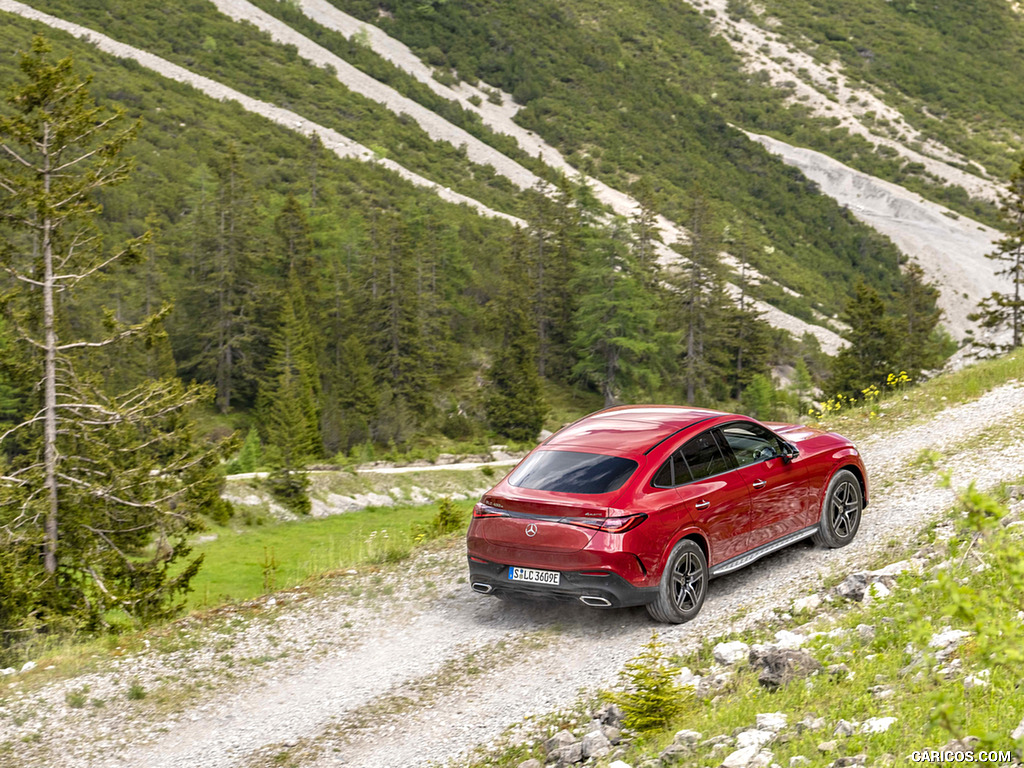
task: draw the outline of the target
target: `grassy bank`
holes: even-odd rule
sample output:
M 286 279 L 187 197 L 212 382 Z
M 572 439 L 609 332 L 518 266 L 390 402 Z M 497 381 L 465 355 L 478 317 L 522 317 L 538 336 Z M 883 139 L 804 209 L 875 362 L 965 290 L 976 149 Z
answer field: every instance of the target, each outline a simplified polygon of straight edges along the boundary
M 408 556 L 416 544 L 432 536 L 432 524 L 439 514 L 439 504 L 369 509 L 321 519 L 310 519 L 242 529 L 218 528 L 203 537 L 195 544 L 194 553 L 204 555 L 203 567 L 193 581 L 188 608 L 201 609 L 253 598 L 266 593 L 295 586 L 311 578 L 333 571 L 398 561 Z M 467 520 L 473 501 L 453 502 L 459 514 Z

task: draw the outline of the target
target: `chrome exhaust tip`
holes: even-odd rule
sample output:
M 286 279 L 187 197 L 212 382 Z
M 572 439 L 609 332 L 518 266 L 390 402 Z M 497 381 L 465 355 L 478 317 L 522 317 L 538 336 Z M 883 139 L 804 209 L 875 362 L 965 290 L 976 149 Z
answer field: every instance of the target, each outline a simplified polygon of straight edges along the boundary
M 593 596 L 582 596 L 578 599 L 586 605 L 592 607 L 609 607 L 612 605 L 610 601 L 603 597 Z
M 488 594 L 492 592 L 494 588 L 493 585 L 488 584 L 484 583 L 477 582 L 472 584 L 472 589 L 477 592 L 483 594 Z

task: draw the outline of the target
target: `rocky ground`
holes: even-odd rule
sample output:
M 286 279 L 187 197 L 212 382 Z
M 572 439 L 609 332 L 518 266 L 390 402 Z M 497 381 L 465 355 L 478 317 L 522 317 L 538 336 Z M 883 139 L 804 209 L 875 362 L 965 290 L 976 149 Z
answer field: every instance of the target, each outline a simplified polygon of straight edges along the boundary
M 143 650 L 97 654 L 90 673 L 53 681 L 45 668 L 9 675 L 0 684 L 0 758 L 15 767 L 60 765 L 72 767 L 270 766 L 283 759 L 300 766 L 419 766 L 458 758 L 478 745 L 490 743 L 511 723 L 575 703 L 580 692 L 610 685 L 655 627 L 643 609 L 602 611 L 558 604 L 508 604 L 472 593 L 465 581 L 464 546 L 452 541 L 419 551 L 411 560 L 384 568 L 341 574 L 325 583 L 185 621 L 148 639 Z M 871 500 L 856 542 L 841 550 L 824 551 L 804 542 L 713 583 L 703 613 L 691 624 L 658 628 L 672 651 L 683 651 L 729 632 L 744 632 L 819 587 L 823 580 L 871 567 L 882 553 L 913 539 L 922 526 L 951 506 L 954 491 L 936 486 L 934 473 L 923 469 L 922 450 L 937 451 L 956 488 L 974 480 L 982 488 L 1017 477 L 1024 462 L 1024 388 L 1014 383 L 997 388 L 976 401 L 947 409 L 926 423 L 903 427 L 880 420 L 877 435 L 861 443 L 872 481 Z

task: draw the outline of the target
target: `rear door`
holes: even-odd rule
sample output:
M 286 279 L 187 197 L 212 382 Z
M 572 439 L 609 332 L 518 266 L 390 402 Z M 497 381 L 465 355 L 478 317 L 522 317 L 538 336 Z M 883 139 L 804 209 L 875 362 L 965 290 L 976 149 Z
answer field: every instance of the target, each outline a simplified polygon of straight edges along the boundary
M 736 472 L 730 456 L 723 452 L 713 430 L 709 430 L 686 442 L 678 451 L 680 462 L 676 464 L 675 477 L 679 494 L 692 510 L 693 520 L 708 533 L 710 550 L 709 566 L 713 566 L 744 552 L 744 538 L 750 513 L 750 501 L 746 480 Z

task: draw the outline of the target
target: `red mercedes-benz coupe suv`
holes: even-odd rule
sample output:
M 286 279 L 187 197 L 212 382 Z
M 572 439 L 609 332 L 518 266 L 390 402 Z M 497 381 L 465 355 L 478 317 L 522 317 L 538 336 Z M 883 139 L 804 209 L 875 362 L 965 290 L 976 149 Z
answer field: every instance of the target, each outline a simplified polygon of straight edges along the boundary
M 799 425 L 760 423 L 747 417 L 710 410 L 671 406 L 624 406 L 600 411 L 567 426 L 537 447 L 475 506 L 468 534 L 469 581 L 475 591 L 504 598 L 528 595 L 577 600 L 594 607 L 646 606 L 656 620 L 678 624 L 695 618 L 704 603 L 709 579 L 735 570 L 808 536 L 821 545 L 840 548 L 854 540 L 868 495 L 866 472 L 856 447 L 842 436 Z

